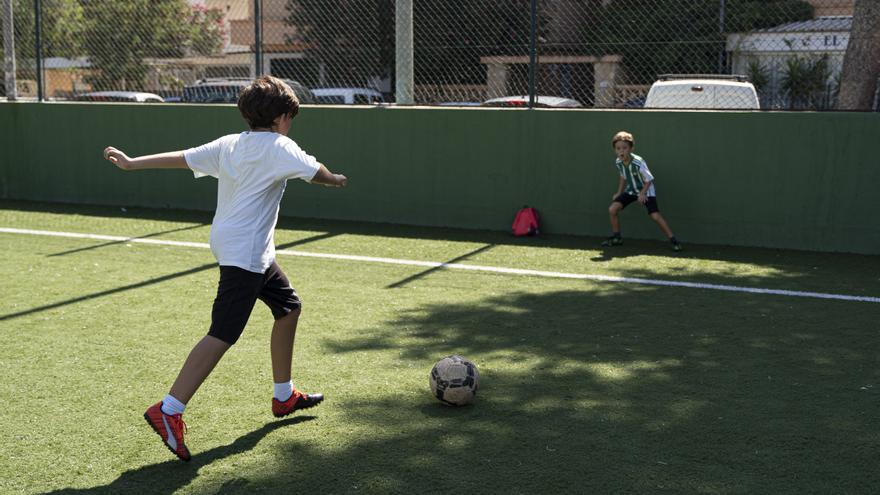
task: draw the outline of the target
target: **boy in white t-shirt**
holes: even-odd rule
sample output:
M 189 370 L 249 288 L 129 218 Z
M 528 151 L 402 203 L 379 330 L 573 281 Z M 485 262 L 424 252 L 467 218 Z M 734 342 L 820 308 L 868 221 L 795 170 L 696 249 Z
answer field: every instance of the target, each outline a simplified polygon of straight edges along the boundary
M 332 187 L 344 187 L 348 181 L 344 175 L 334 174 L 286 136 L 299 108 L 299 101 L 289 86 L 277 78 L 266 76 L 257 79 L 242 91 L 238 100 L 239 109 L 251 131 L 225 136 L 197 148 L 131 158 L 117 148 L 107 147 L 103 156 L 122 170 L 158 168 L 190 168 L 196 177 L 211 176 L 218 179 L 217 209 L 211 227 L 210 246 L 220 266 L 218 290 L 213 306 L 210 331 L 193 348 L 167 396 L 145 412 L 144 417 L 171 451 L 185 462 L 191 458 L 184 441 L 185 422 L 181 419 L 185 406 L 225 353 L 241 335 L 257 299 L 262 300 L 271 310 L 275 319 L 271 337 L 271 356 L 274 386 L 272 413 L 279 418 L 298 410 L 315 406 L 323 400 L 322 394 L 306 394 L 294 389 L 291 379 L 291 366 L 294 338 L 301 309 L 300 300 L 280 267 L 275 263 L 274 228 L 278 218 L 279 206 L 288 179 L 299 179 Z

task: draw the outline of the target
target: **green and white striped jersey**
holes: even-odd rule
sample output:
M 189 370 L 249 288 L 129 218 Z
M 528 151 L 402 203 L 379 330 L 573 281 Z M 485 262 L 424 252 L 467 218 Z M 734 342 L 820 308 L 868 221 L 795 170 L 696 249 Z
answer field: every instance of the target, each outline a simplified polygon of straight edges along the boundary
M 647 165 L 643 158 L 635 154 L 631 154 L 631 160 L 628 166 L 621 159 L 617 158 L 615 164 L 618 169 L 620 176 L 624 179 L 626 184 L 624 192 L 626 194 L 637 196 L 647 182 L 653 182 L 654 177 L 649 170 Z M 654 185 L 652 183 L 645 194 L 650 197 L 656 196 Z

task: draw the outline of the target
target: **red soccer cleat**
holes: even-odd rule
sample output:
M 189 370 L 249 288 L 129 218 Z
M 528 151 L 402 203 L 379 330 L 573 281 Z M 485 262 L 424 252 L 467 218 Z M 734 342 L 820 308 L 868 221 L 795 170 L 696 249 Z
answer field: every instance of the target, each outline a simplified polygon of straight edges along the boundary
M 275 417 L 283 417 L 288 415 L 297 410 L 309 408 L 315 406 L 325 399 L 322 394 L 305 394 L 298 391 L 294 390 L 290 398 L 286 401 L 282 402 L 275 398 L 272 401 L 272 412 Z
M 183 461 L 189 461 L 191 457 L 189 451 L 184 443 L 184 434 L 186 430 L 186 426 L 180 414 L 172 415 L 167 415 L 161 410 L 162 402 L 152 405 L 144 414 L 144 417 L 149 424 L 160 436 L 167 447 Z

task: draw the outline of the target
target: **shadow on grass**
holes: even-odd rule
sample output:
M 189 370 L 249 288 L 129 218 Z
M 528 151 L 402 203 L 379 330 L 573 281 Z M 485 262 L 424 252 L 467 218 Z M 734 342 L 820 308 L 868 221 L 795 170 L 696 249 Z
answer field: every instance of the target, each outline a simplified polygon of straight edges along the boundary
M 392 320 L 352 332 L 353 338 L 327 338 L 321 345 L 335 357 L 356 359 L 367 373 L 379 365 L 403 374 L 423 374 L 417 390 L 402 390 L 397 383 L 379 385 L 335 406 L 345 430 L 326 432 L 332 437 L 319 448 L 308 442 L 289 442 L 271 454 L 279 470 L 232 470 L 219 493 L 286 493 L 307 487 L 321 493 L 739 493 L 877 493 L 880 484 L 873 475 L 880 441 L 877 407 L 880 379 L 876 325 L 880 312 L 872 306 L 834 301 L 809 301 L 753 295 L 590 284 L 590 289 L 547 292 L 512 291 L 501 296 L 431 303 L 398 313 Z M 271 430 L 306 418 L 270 424 L 225 446 L 195 455 L 189 466 L 173 460 L 128 471 L 109 485 L 83 490 L 63 490 L 55 493 L 168 493 L 187 486 L 196 492 L 218 493 L 215 489 L 198 484 L 197 469 L 253 447 Z M 427 373 L 434 361 L 455 352 L 476 361 L 482 373 L 482 388 L 474 406 L 453 409 L 437 403 L 427 391 Z
M 3 315 L 0 315 L 0 321 L 5 321 L 42 312 L 51 310 L 86 301 L 131 290 L 138 289 L 161 283 L 178 278 L 194 274 L 217 267 L 217 263 L 208 263 L 200 266 L 147 280 L 84 295 L 29 309 Z
M 480 366 L 483 386 L 475 406 L 461 409 L 444 408 L 424 393 L 424 400 L 358 400 L 343 407 L 351 422 L 367 425 L 376 437 L 363 437 L 338 457 L 318 459 L 312 469 L 292 478 L 282 474 L 260 482 L 262 487 L 317 481 L 324 471 L 340 473 L 330 491 L 420 493 L 453 489 L 508 493 L 875 493 L 880 484 L 870 473 L 880 447 L 876 409 L 880 380 L 875 358 L 880 352 L 876 333 L 877 307 L 857 303 L 804 301 L 775 297 L 616 286 L 592 291 L 520 292 L 459 304 L 444 301 L 400 313 L 395 320 L 356 333 L 356 338 L 324 342 L 330 353 L 375 363 L 403 361 L 427 373 L 434 361 L 453 352 L 467 356 Z M 318 455 L 291 445 L 290 459 Z M 395 392 L 389 387 L 374 395 Z
M 208 263 L 200 266 L 154 278 L 77 297 L 17 312 L 0 315 L 0 321 L 4 321 L 66 306 L 77 303 L 123 292 L 142 288 L 202 272 L 211 269 L 219 267 L 218 263 Z M 333 237 L 338 234 L 325 233 L 312 236 L 307 238 L 278 245 L 276 249 L 280 250 Z M 94 249 L 120 243 L 126 241 L 115 241 L 111 243 L 104 243 L 59 254 L 70 254 L 88 249 Z M 160 234 L 149 234 L 137 238 L 144 238 Z M 47 257 L 58 256 L 54 254 Z
M 539 237 L 513 237 L 506 232 L 396 225 L 388 224 L 281 217 L 277 229 L 324 232 L 324 236 L 353 235 L 475 243 L 496 246 L 519 246 L 560 250 L 584 251 L 583 266 L 573 271 L 590 271 L 590 263 L 602 264 L 631 257 L 647 257 L 639 263 L 653 263 L 651 258 L 660 256 L 668 262 L 678 259 L 689 266 L 681 275 L 705 282 L 738 285 L 757 285 L 770 284 L 774 288 L 828 292 L 823 286 L 828 280 L 857 296 L 880 293 L 880 281 L 875 274 L 880 272 L 880 256 L 837 254 L 764 248 L 689 244 L 684 236 L 685 251 L 678 253 L 670 253 L 668 241 L 628 239 L 623 247 L 600 248 L 601 238 L 565 235 L 547 235 Z M 128 208 L 123 212 L 119 207 L 59 204 L 8 200 L 0 200 L 0 208 L 4 209 L 117 218 L 128 218 L 209 224 L 213 216 L 210 212 L 145 208 Z M 720 273 L 714 265 L 711 270 L 700 270 L 704 261 L 757 266 L 768 269 L 772 274 L 744 279 L 733 267 L 729 273 Z M 630 276 L 657 278 L 650 265 L 635 266 Z M 664 270 L 664 275 L 678 275 L 674 271 Z M 809 288 L 798 287 L 802 280 Z M 277 246 L 282 249 L 293 245 Z M 644 275 L 637 274 L 642 268 Z
M 414 281 L 424 278 L 437 271 L 445 269 L 442 267 L 434 267 L 416 274 L 394 283 L 388 285 L 385 289 L 401 288 Z M 481 253 L 488 251 L 494 247 L 494 245 L 486 245 L 446 261 L 445 264 L 452 264 L 460 262 L 473 257 Z
M 648 255 L 671 255 L 682 259 L 738 262 L 777 267 L 781 270 L 800 271 L 827 261 L 829 254 L 816 252 L 730 246 L 720 246 L 689 244 L 686 237 L 681 238 L 686 248 L 682 253 L 670 253 L 668 242 L 659 240 L 626 239 L 626 245 L 612 249 L 600 249 L 601 237 L 565 235 L 544 235 L 537 237 L 514 237 L 505 231 L 494 231 L 415 226 L 368 222 L 280 217 L 277 229 L 321 231 L 336 235 L 345 234 L 394 238 L 408 238 L 512 246 L 542 247 L 569 250 L 601 250 L 600 255 L 591 257 L 593 262 L 603 262 L 618 258 Z M 0 200 L 0 209 L 118 218 L 125 218 L 210 224 L 213 216 L 211 212 L 133 207 L 122 210 L 117 206 L 83 205 L 6 200 Z M 880 257 L 850 254 L 835 254 L 838 263 L 853 265 L 868 263 L 878 266 Z
M 186 486 L 197 477 L 199 469 L 221 459 L 249 451 L 255 447 L 259 441 L 276 429 L 300 424 L 317 418 L 311 416 L 298 416 L 266 424 L 261 428 L 238 438 L 233 443 L 203 452 L 194 454 L 188 463 L 175 459 L 134 469 L 126 472 L 110 484 L 103 486 L 84 489 L 63 489 L 46 493 L 59 495 L 66 494 L 101 494 L 114 495 L 122 493 L 171 493 Z M 227 483 L 224 487 L 235 488 L 238 478 Z
M 129 239 L 125 240 L 115 241 L 111 241 L 99 244 L 84 247 L 47 255 L 49 257 L 54 257 L 67 255 L 110 246 L 128 243 Z M 144 235 L 129 238 L 132 239 L 143 239 L 161 236 L 166 234 L 190 230 L 196 229 L 210 224 L 201 223 L 193 225 Z

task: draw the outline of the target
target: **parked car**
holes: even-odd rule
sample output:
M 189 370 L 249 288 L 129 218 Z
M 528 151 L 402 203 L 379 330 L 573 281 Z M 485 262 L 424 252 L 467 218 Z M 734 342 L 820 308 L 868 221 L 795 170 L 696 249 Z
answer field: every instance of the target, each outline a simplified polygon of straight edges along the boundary
M 436 106 L 447 107 L 471 107 L 480 106 L 483 104 L 479 102 L 452 101 L 448 102 L 441 102 L 432 104 Z
M 535 96 L 535 107 L 544 108 L 579 108 L 584 106 L 576 100 L 565 98 L 549 96 Z M 529 107 L 529 95 L 523 96 L 513 96 L 490 99 L 482 103 L 482 106 L 501 107 Z
M 621 106 L 626 109 L 637 108 L 643 108 L 645 105 L 646 95 L 642 95 L 640 96 L 633 97 L 623 102 Z
M 645 101 L 644 108 L 703 109 L 759 109 L 760 105 L 754 85 L 749 82 L 747 76 L 735 75 L 730 76 L 720 75 L 662 75 L 651 87 Z
M 117 102 L 132 102 L 155 103 L 161 103 L 165 100 L 160 96 L 152 93 L 123 91 L 100 91 L 81 94 L 74 97 L 74 101 L 94 101 Z
M 208 78 L 199 80 L 193 84 L 185 87 L 181 97 L 181 102 L 192 103 L 236 103 L 241 91 L 254 80 L 247 78 Z M 291 87 L 301 103 L 308 104 L 315 103 L 315 95 L 311 90 L 301 83 L 288 79 L 281 79 Z
M 346 88 L 320 88 L 312 90 L 318 103 L 327 104 L 359 104 L 361 105 L 383 103 L 384 99 L 382 93 L 373 89 L 365 88 Z

